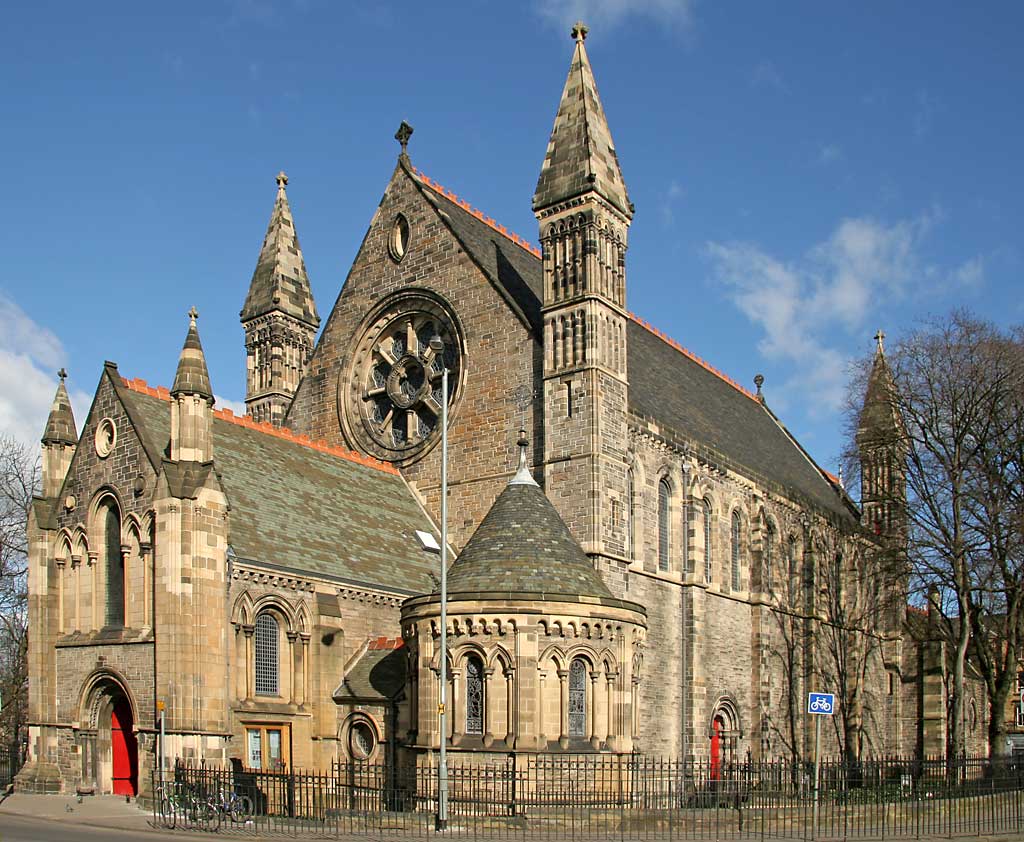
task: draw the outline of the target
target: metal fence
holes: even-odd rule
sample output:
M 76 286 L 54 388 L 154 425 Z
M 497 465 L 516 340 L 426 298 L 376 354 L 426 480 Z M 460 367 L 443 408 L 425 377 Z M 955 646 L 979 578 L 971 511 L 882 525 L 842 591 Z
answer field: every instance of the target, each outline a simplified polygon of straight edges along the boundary
M 637 756 L 510 756 L 484 763 L 458 759 L 449 769 L 449 823 L 446 835 L 485 838 L 584 840 L 589 839 L 882 839 L 1010 833 L 1024 830 L 1024 769 L 982 758 L 962 758 L 955 761 L 884 759 L 857 762 L 823 761 L 817 798 L 812 766 L 784 761 L 714 765 Z M 437 769 L 422 765 L 390 767 L 363 763 L 337 763 L 328 772 L 232 770 L 178 763 L 165 786 L 204 797 L 232 793 L 250 798 L 255 810 L 250 818 L 218 822 L 220 833 L 270 833 L 375 839 L 434 835 L 437 804 Z M 162 821 L 156 807 L 153 820 Z
M 24 763 L 24 750 L 19 744 L 0 746 L 0 791 L 4 790 L 10 785 Z

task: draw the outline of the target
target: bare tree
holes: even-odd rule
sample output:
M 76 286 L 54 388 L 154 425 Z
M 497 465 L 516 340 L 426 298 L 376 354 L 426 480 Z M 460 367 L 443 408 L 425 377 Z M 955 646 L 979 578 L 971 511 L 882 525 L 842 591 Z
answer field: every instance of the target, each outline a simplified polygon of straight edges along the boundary
M 961 311 L 911 333 L 885 355 L 884 366 L 889 379 L 884 396 L 895 419 L 891 443 L 872 441 L 872 447 L 889 446 L 894 460 L 888 467 L 901 482 L 877 483 L 861 475 L 862 506 L 887 514 L 905 546 L 910 596 L 922 602 L 932 593 L 944 619 L 936 625 L 953 649 L 948 749 L 954 756 L 966 752 L 964 721 L 966 661 L 974 632 L 974 653 L 989 685 L 992 720 L 1001 721 L 1008 688 L 1005 675 L 1019 652 L 1021 613 L 1019 554 L 1020 518 L 1008 513 L 1013 466 L 1019 470 L 1019 427 L 1013 419 L 1021 404 L 1020 335 L 1010 335 Z M 851 424 L 863 431 L 866 406 L 861 404 L 869 378 L 877 378 L 879 356 L 864 363 L 851 399 Z M 865 463 L 866 454 L 854 444 L 852 468 Z M 993 752 L 1006 749 L 993 743 Z
M 0 714 L 0 732 L 7 741 L 16 740 L 26 718 L 27 694 L 27 528 L 30 506 L 39 486 L 39 460 L 25 444 L 8 436 L 0 436 L 0 693 L 3 699 Z

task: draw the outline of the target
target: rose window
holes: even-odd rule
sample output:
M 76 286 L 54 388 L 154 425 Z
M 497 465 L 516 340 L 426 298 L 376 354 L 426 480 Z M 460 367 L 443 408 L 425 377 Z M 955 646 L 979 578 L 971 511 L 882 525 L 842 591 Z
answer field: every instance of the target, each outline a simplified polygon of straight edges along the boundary
M 403 462 L 421 454 L 440 432 L 443 370 L 446 364 L 449 371 L 449 407 L 457 393 L 461 371 L 460 341 L 453 319 L 437 301 L 423 294 L 413 294 L 400 298 L 389 306 L 365 328 L 357 347 L 349 374 L 347 394 L 343 396 L 342 422 L 365 449 L 380 459 Z M 435 352 L 429 345 L 435 334 L 442 340 L 444 352 Z

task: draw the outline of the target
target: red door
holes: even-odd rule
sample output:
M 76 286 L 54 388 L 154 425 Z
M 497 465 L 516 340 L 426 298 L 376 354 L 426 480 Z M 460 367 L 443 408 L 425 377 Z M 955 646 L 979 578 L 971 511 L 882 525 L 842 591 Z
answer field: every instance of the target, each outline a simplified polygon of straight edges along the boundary
M 722 720 L 716 717 L 713 721 L 712 726 L 710 766 L 710 776 L 711 780 L 718 780 L 720 776 L 720 772 L 722 752 L 722 738 L 721 733 L 723 726 Z
M 138 763 L 137 746 L 137 738 L 133 729 L 133 721 L 131 709 L 127 699 L 122 698 L 114 706 L 111 719 L 111 732 L 113 763 L 112 776 L 112 792 L 117 795 L 129 795 L 133 796 L 137 794 L 137 767 Z

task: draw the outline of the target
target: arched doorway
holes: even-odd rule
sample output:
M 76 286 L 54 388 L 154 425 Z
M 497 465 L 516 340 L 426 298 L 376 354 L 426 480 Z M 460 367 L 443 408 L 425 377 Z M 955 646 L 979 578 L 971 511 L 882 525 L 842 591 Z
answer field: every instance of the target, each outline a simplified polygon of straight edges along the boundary
M 138 790 L 138 747 L 131 707 L 126 697 L 122 696 L 114 702 L 111 710 L 112 792 L 116 795 L 136 795 Z
M 123 677 L 108 668 L 101 668 L 94 672 L 83 685 L 80 706 L 80 719 L 82 726 L 78 732 L 81 765 L 78 791 L 133 796 L 139 793 L 139 756 L 134 703 Z
M 725 744 L 724 738 L 725 724 L 722 716 L 716 716 L 713 721 L 712 725 L 710 755 L 710 779 L 714 781 L 720 780 L 722 760 Z

